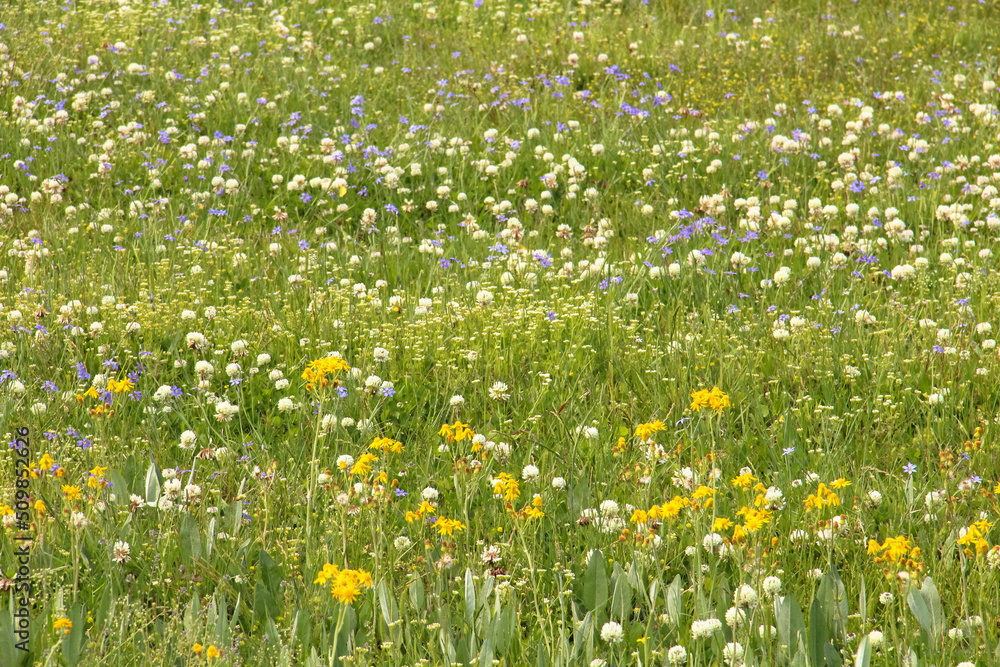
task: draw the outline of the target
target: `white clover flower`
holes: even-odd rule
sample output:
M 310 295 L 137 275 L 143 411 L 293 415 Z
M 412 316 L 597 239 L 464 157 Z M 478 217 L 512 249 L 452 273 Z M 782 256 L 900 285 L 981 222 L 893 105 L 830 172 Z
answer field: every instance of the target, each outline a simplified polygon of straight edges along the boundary
M 403 551 L 409 548 L 412 543 L 410 539 L 405 536 L 399 536 L 394 540 L 393 544 L 395 549 L 399 551 Z
M 530 464 L 525 466 L 522 470 L 522 478 L 527 482 L 532 482 L 536 480 L 539 475 L 539 469 L 534 465 Z
M 278 408 L 279 412 L 284 413 L 290 412 L 296 409 L 296 406 L 292 398 L 284 397 L 278 401 Z
M 687 663 L 687 652 L 684 646 L 679 645 L 675 645 L 668 650 L 667 657 L 668 662 L 672 665 L 681 665 Z
M 435 488 L 428 486 L 421 491 L 421 498 L 425 501 L 431 503 L 436 502 L 439 497 L 439 492 Z
M 562 477 L 553 477 L 551 484 L 553 489 L 558 490 L 564 490 L 567 484 L 566 480 Z
M 772 597 L 780 592 L 782 585 L 781 579 L 776 576 L 767 576 L 762 583 L 762 589 L 767 597 Z
M 622 626 L 618 623 L 613 621 L 609 621 L 602 626 L 600 635 L 602 640 L 608 643 L 622 643 L 624 636 L 624 632 Z
M 387 349 L 380 347 L 376 347 L 373 351 L 373 357 L 376 362 L 384 363 L 388 361 L 390 357 L 390 353 Z

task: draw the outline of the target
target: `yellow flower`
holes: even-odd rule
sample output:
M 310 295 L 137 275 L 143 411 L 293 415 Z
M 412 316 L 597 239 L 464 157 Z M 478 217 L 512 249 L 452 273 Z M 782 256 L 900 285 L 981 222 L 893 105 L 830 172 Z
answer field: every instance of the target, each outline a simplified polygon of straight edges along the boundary
M 838 489 L 845 488 L 851 485 L 851 482 L 846 480 L 843 478 L 839 478 L 830 484 L 831 488 Z
M 643 441 L 648 441 L 652 439 L 653 434 L 666 428 L 662 421 L 657 420 L 653 422 L 640 424 L 636 427 L 635 434 L 637 436 Z
M 199 655 L 200 655 L 203 649 L 203 646 L 199 643 L 195 643 L 192 648 L 193 652 L 194 652 Z
M 66 618 L 60 618 L 53 622 L 53 628 L 57 631 L 64 630 L 65 634 L 69 634 L 73 626 L 72 621 Z
M 78 487 L 71 485 L 63 485 L 62 490 L 66 499 L 71 501 L 79 499 L 81 495 L 80 490 Z
M 649 516 L 647 512 L 639 509 L 636 509 L 631 516 L 630 521 L 637 524 L 644 524 L 648 522 Z
M 731 480 L 731 483 L 735 486 L 741 488 L 749 488 L 757 479 L 748 472 L 741 474 L 737 477 Z
M 339 372 L 350 370 L 350 366 L 341 357 L 330 356 L 324 358 L 312 361 L 302 373 L 301 378 L 307 381 L 307 390 L 311 391 L 315 389 L 317 385 L 321 388 L 325 388 L 331 385 L 331 381 L 329 377 Z
M 207 659 L 212 659 L 218 657 L 220 654 L 220 650 L 213 645 L 209 645 L 209 646 L 206 652 Z
M 40 517 L 44 512 L 45 512 L 47 508 L 44 502 L 39 499 L 34 504 L 34 508 Z
M 380 460 L 372 454 L 366 452 L 360 456 L 351 468 L 350 473 L 352 475 L 360 475 L 367 474 L 371 469 L 371 463 Z
M 722 517 L 717 517 L 713 523 L 712 528 L 712 532 L 717 532 L 731 528 L 734 524 L 730 519 Z
M 437 528 L 440 535 L 453 535 L 455 530 L 463 530 L 467 528 L 467 526 L 459 521 L 454 519 L 449 519 L 444 517 L 438 516 L 433 525 Z

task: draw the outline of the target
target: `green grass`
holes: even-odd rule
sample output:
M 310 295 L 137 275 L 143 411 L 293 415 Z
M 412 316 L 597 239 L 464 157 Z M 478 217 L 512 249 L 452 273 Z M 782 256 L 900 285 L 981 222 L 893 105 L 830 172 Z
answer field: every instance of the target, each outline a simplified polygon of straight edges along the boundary
M 0 665 L 600 665 L 986 665 L 999 663 L 996 431 L 1000 279 L 993 254 L 1000 229 L 996 4 L 753 2 L 735 11 L 691 2 L 276 3 L 40 2 L 0 9 L 0 406 L 6 442 L 30 429 L 30 511 L 0 526 Z M 30 536 L 30 651 L 14 648 L 16 551 Z M 15 449 L 0 454 L 0 513 L 16 507 Z M 303 372 L 334 353 L 350 366 L 311 386 Z M 731 405 L 695 411 L 694 393 L 719 387 Z M 441 429 L 458 421 L 478 435 L 450 442 Z M 647 441 L 636 428 L 660 422 Z

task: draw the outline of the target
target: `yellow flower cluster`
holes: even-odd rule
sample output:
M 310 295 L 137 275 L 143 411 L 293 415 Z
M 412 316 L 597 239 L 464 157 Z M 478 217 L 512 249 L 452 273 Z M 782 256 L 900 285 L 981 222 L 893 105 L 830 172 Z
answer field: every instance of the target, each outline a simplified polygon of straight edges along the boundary
M 403 444 L 399 441 L 385 437 L 376 437 L 369 446 L 369 449 L 376 450 L 380 450 L 385 453 L 401 453 L 404 448 Z
M 339 372 L 350 370 L 350 366 L 341 357 L 330 356 L 324 358 L 312 361 L 301 375 L 301 378 L 307 381 L 306 389 L 310 391 L 314 390 L 317 386 L 324 388 L 329 387 L 332 381 L 330 376 L 332 376 Z M 337 383 L 333 381 L 335 387 Z
M 379 460 L 375 455 L 366 452 L 360 456 L 358 460 L 352 465 L 349 474 L 354 475 L 364 475 L 371 471 L 371 464 Z
M 464 424 L 459 421 L 451 425 L 444 423 L 439 431 L 439 435 L 446 437 L 448 442 L 459 442 L 465 439 L 470 439 L 475 436 L 475 432 L 470 429 L 468 424 Z
M 509 474 L 501 472 L 498 477 L 493 480 L 493 493 L 497 496 L 502 496 L 506 502 L 511 502 L 520 496 L 519 482 Z
M 114 379 L 109 379 L 107 387 L 110 392 L 117 393 L 122 393 L 130 391 L 134 388 L 134 384 L 131 379 L 126 378 L 124 381 L 118 381 Z
M 989 551 L 990 547 L 986 537 L 993 525 L 990 521 L 983 520 L 974 523 L 967 528 L 964 535 L 958 539 L 958 544 L 967 547 L 973 547 L 975 553 L 981 555 L 985 554 Z M 973 555 L 973 549 L 966 549 L 965 552 L 968 557 Z
M 650 442 L 654 433 L 665 430 L 665 426 L 662 421 L 657 420 L 653 422 L 640 424 L 636 427 L 635 434 L 639 438 L 644 442 Z
M 452 535 L 455 530 L 465 530 L 468 526 L 455 519 L 450 519 L 440 516 L 438 516 L 433 525 L 437 528 L 440 535 Z
M 73 626 L 73 624 L 71 620 L 67 618 L 60 618 L 55 620 L 53 624 L 53 629 L 57 631 L 63 630 L 65 634 L 69 634 Z
M 692 505 L 691 499 L 680 496 L 674 496 L 671 500 L 661 505 L 654 505 L 647 511 L 635 509 L 629 521 L 640 525 L 646 523 L 650 520 L 663 519 L 671 519 L 677 517 L 683 509 Z
M 717 387 L 715 387 L 711 390 L 698 390 L 691 393 L 692 402 L 689 408 L 695 412 L 700 412 L 703 408 L 707 407 L 719 414 L 721 414 L 725 408 L 731 407 L 731 403 L 727 394 Z
M 920 547 L 914 547 L 907 537 L 901 535 L 896 537 L 887 537 L 881 545 L 875 540 L 869 540 L 867 553 L 873 556 L 876 563 L 888 562 L 894 564 L 900 565 L 910 570 L 922 570 L 922 564 L 918 560 L 921 555 Z
M 426 515 L 433 514 L 436 508 L 427 501 L 423 501 L 416 512 L 408 511 L 406 513 L 405 518 L 408 523 L 413 523 L 422 519 Z
M 373 584 L 371 574 L 364 570 L 340 569 L 337 565 L 326 563 L 314 582 L 323 585 L 330 584 L 333 597 L 343 603 L 351 603 L 356 600 L 362 588 L 370 588 Z
M 820 483 L 815 494 L 810 494 L 804 502 L 806 510 L 819 509 L 829 506 L 840 506 L 840 498 L 833 490 L 822 483 Z M 833 483 L 832 486 L 836 486 L 843 480 L 838 480 L 838 482 Z M 842 488 L 841 485 L 836 488 Z

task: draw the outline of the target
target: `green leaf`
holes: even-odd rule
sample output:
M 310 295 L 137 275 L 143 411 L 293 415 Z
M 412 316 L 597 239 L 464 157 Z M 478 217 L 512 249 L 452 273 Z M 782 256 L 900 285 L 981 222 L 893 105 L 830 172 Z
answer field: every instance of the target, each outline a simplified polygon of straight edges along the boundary
M 668 622 L 672 628 L 678 627 L 681 621 L 683 611 L 682 588 L 681 576 L 677 574 L 667 589 L 666 594 L 666 606 Z
M 479 667 L 492 667 L 493 665 L 494 653 L 492 639 L 487 636 L 480 650 L 479 657 Z
M 386 626 L 392 626 L 399 618 L 399 613 L 396 601 L 392 595 L 391 591 L 386 583 L 385 579 L 381 579 L 377 587 L 377 592 L 381 613 Z
M 201 558 L 201 547 L 200 528 L 198 524 L 197 519 L 190 514 L 185 513 L 182 519 L 180 533 L 180 546 L 181 558 L 184 563 L 188 563 Z
M 825 646 L 828 642 L 828 629 L 826 623 L 826 613 L 818 596 L 814 597 L 810 611 L 810 617 L 808 647 L 809 656 L 813 667 L 820 667 L 825 664 Z
M 787 649 L 787 655 L 794 655 L 798 650 L 799 644 L 806 645 L 806 632 L 804 618 L 799 604 L 793 592 L 783 597 L 778 613 L 778 629 L 780 644 Z
M 215 538 L 215 532 L 216 518 L 212 517 L 209 523 L 206 537 L 205 548 L 205 555 L 207 559 L 210 559 L 213 550 Z
M 824 656 L 826 667 L 843 667 L 843 660 L 840 654 L 833 645 L 833 644 L 828 641 L 824 646 Z
M 259 557 L 259 566 L 261 573 L 262 581 L 275 599 L 280 598 L 280 586 L 283 576 L 281 569 L 265 550 L 261 549 Z
M 151 461 L 150 466 L 148 467 L 145 479 L 145 497 L 146 503 L 150 506 L 156 506 L 160 497 L 161 485 L 160 472 L 155 463 Z
M 944 616 L 939 594 L 931 578 L 926 577 L 920 589 L 912 588 L 907 597 L 908 605 L 921 626 L 932 640 L 936 639 L 944 630 Z
M 870 667 L 871 656 L 872 652 L 868 636 L 864 635 L 859 643 L 859 644 L 854 663 L 854 667 Z
M 860 580 L 859 605 L 859 610 L 861 619 L 862 629 L 864 628 L 867 622 L 867 602 L 866 583 L 863 573 Z
M 191 601 L 186 607 L 183 619 L 183 628 L 187 634 L 194 635 L 200 629 L 199 625 L 200 617 L 200 606 L 199 597 L 196 592 L 192 597 Z
M 293 635 L 303 649 L 310 646 L 312 642 L 312 618 L 308 612 L 300 609 L 296 611 L 293 631 Z
M 536 667 L 548 667 L 548 654 L 544 642 L 540 641 L 537 648 Z
M 0 664 L 15 667 L 19 667 L 31 652 L 18 649 L 15 644 L 25 641 L 14 635 L 14 624 L 8 608 L 4 607 L 0 609 Z M 28 646 L 25 642 L 24 646 Z
M 583 620 L 574 631 L 574 636 L 573 647 L 570 662 L 575 662 L 579 658 L 580 654 L 584 647 L 587 638 L 592 634 L 593 618 L 593 611 L 588 611 Z
M 833 635 L 840 636 L 845 632 L 846 623 L 849 612 L 846 589 L 834 565 L 831 564 L 829 571 L 822 578 L 817 595 L 821 602 L 827 627 Z
M 269 618 L 276 618 L 279 614 L 277 603 L 266 586 L 261 582 L 257 582 L 254 591 L 254 612 L 257 617 L 262 623 Z
M 465 575 L 465 619 L 467 624 L 470 628 L 473 626 L 476 606 L 476 592 L 474 579 L 470 568 L 467 568 Z
M 608 599 L 608 579 L 605 564 L 605 558 L 600 550 L 595 550 L 591 556 L 584 579 L 584 605 L 588 610 L 593 611 L 601 609 Z
M 419 612 L 423 610 L 425 599 L 425 591 L 422 579 L 418 577 L 411 581 L 409 588 L 409 594 L 411 603 L 415 610 Z
M 615 582 L 611 606 L 611 616 L 616 619 L 622 622 L 631 614 L 632 608 L 632 588 L 626 576 L 618 576 Z
M 69 618 L 73 625 L 68 635 L 65 636 L 62 642 L 62 653 L 68 667 L 74 667 L 79 663 L 82 650 L 84 647 L 84 634 L 86 622 L 86 616 L 84 604 L 78 602 L 74 604 L 70 611 Z

